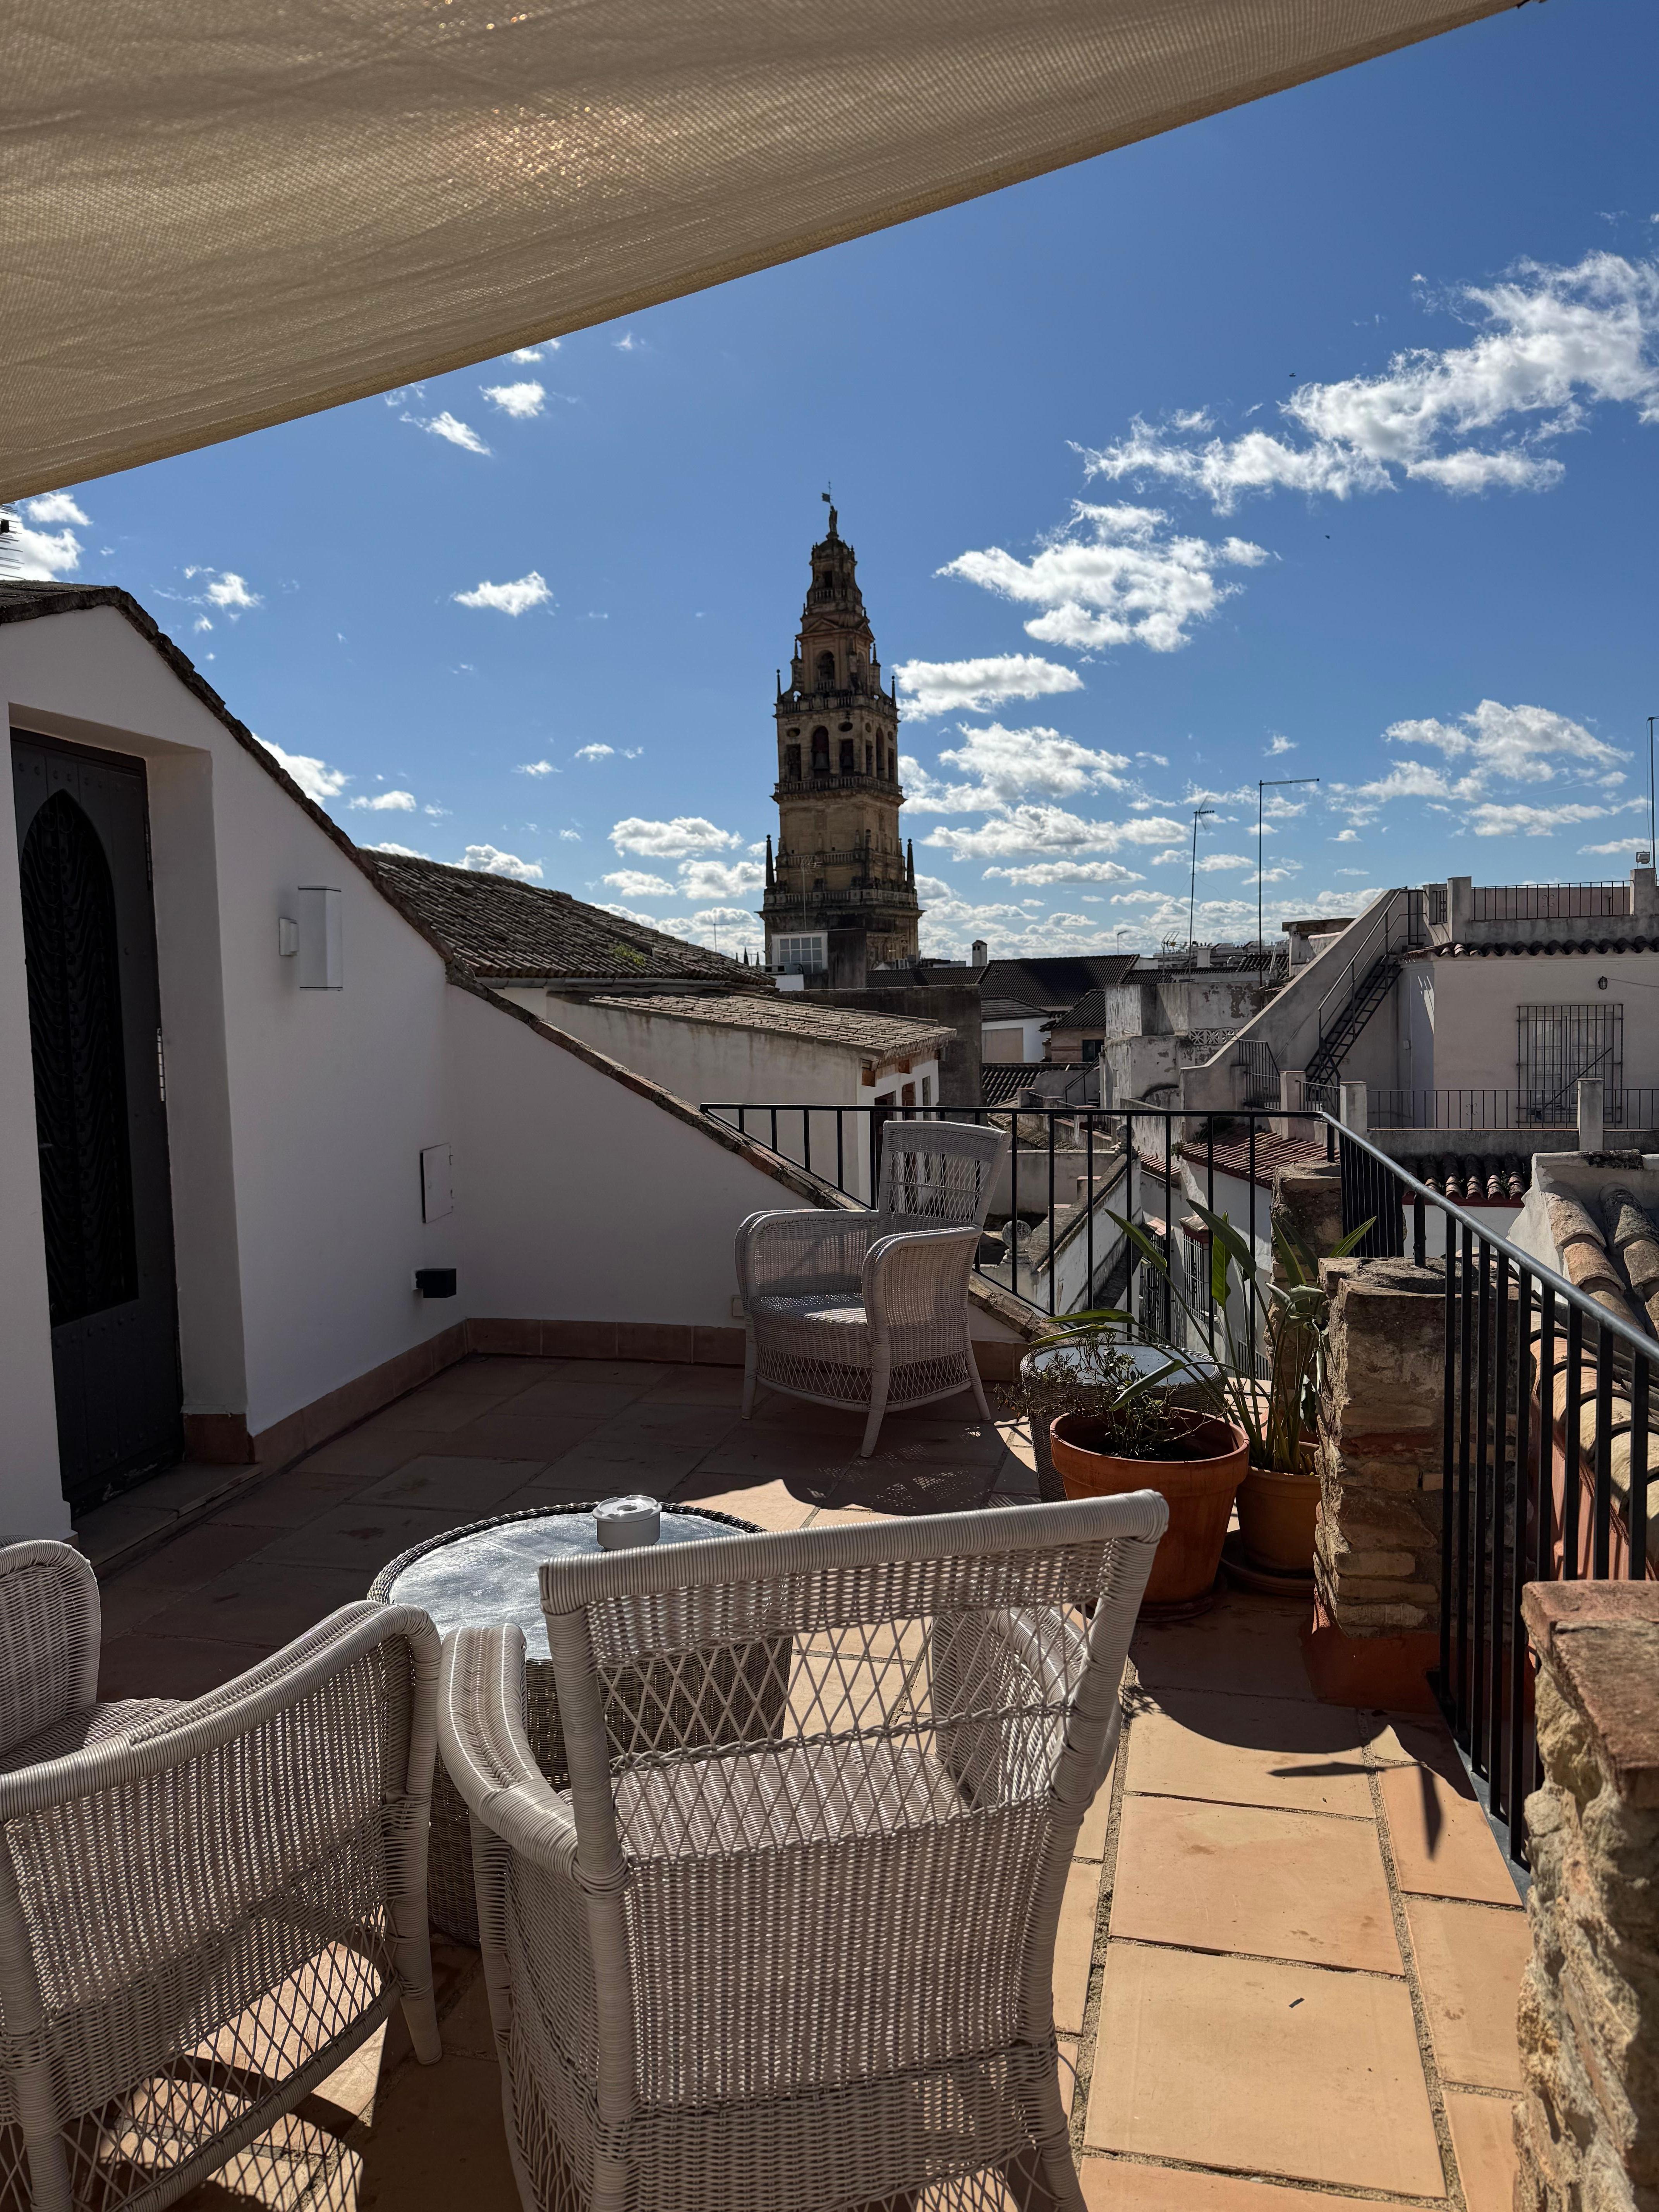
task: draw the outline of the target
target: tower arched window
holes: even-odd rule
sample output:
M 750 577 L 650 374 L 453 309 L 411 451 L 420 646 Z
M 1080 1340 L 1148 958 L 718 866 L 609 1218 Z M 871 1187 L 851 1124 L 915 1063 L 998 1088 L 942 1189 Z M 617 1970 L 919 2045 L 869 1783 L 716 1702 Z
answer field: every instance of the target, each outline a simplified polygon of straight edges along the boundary
M 801 749 L 799 744 L 790 744 L 786 750 L 786 774 L 790 780 L 799 780 L 801 774 Z
M 839 754 L 840 773 L 849 775 L 855 773 L 854 740 L 844 738 L 840 741 Z
M 830 734 L 827 728 L 822 726 L 813 730 L 811 736 L 812 772 L 828 774 L 830 767 Z
M 834 653 L 824 651 L 817 655 L 816 664 L 817 678 L 820 689 L 833 689 L 835 684 L 836 669 Z

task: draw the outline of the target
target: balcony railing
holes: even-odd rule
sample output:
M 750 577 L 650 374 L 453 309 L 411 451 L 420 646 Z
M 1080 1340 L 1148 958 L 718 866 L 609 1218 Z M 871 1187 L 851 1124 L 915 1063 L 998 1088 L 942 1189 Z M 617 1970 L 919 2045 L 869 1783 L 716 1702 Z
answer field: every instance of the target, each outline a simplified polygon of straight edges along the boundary
M 1433 1685 L 1477 1790 L 1516 1866 L 1525 1865 L 1524 1798 L 1540 1779 L 1521 1594 L 1526 1582 L 1649 1576 L 1650 1496 L 1658 1343 L 1417 1178 L 1368 1139 L 1311 1111 L 1289 1119 L 1312 1143 L 1303 1156 L 1339 1162 L 1343 1230 L 1366 1229 L 1358 1256 L 1407 1258 L 1439 1276 L 1444 1319 L 1440 1379 L 1441 1486 L 1424 1501 L 1440 1509 L 1439 1656 Z M 1138 1103 L 1120 1114 L 1064 1109 L 704 1106 L 867 1204 L 878 1179 L 882 1126 L 918 1114 L 1009 1127 L 1008 1181 L 993 1206 L 1007 1227 L 981 1242 L 980 1272 L 1050 1316 L 1103 1303 L 1135 1311 L 1134 1334 L 1168 1343 L 1181 1327 L 1195 1351 L 1194 1323 L 1181 1322 L 1169 1276 L 1134 1261 L 1115 1214 L 1138 1219 L 1170 1257 L 1201 1338 L 1216 1328 L 1207 1267 L 1185 1267 L 1176 1233 L 1197 1190 L 1209 1212 L 1230 1214 L 1261 1261 L 1271 1245 L 1271 1199 L 1260 1164 L 1287 1117 L 1246 1109 L 1212 1117 Z M 1261 1343 L 1265 1316 L 1247 1291 L 1244 1341 Z M 1188 1236 L 1184 1260 L 1203 1246 Z
M 1540 921 L 1626 917 L 1632 912 L 1631 884 L 1619 882 L 1470 887 L 1470 921 Z
M 1576 1126 L 1576 1076 L 1547 1091 L 1541 1085 L 1524 1090 L 1515 1086 L 1443 1090 L 1373 1089 L 1368 1094 L 1368 1120 L 1371 1128 L 1544 1131 Z M 1659 1127 L 1659 1087 L 1608 1089 L 1604 1094 L 1603 1115 L 1606 1127 L 1645 1132 Z M 1329 1110 L 1336 1111 L 1336 1097 L 1308 1103 L 1328 1103 Z

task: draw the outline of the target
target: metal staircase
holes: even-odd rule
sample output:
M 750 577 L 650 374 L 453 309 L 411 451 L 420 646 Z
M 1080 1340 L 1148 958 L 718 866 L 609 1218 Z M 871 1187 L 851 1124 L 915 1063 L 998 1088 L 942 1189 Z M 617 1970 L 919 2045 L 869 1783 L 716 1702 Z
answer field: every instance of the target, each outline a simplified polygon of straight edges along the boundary
M 1395 987 L 1406 951 L 1427 943 L 1422 891 L 1401 890 L 1393 893 L 1364 930 L 1361 939 L 1319 1004 L 1317 1043 L 1308 1060 L 1305 1077 L 1309 1087 L 1338 1083 L 1341 1062 Z

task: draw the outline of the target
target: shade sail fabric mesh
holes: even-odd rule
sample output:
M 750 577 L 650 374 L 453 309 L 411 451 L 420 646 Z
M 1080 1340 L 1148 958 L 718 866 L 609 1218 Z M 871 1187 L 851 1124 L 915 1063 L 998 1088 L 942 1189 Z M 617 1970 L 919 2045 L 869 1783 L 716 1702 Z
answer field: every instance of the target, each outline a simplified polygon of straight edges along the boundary
M 0 492 L 16 497 L 200 446 L 609 319 L 1039 173 L 1499 11 L 1510 0 L 14 0 L 6 10 L 0 112 L 0 258 L 7 304 Z

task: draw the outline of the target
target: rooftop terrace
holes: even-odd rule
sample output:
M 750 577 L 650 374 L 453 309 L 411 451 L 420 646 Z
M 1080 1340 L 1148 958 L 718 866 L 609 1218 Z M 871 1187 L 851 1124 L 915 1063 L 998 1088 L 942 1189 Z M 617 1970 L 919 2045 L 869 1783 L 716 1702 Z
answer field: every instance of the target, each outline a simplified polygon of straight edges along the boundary
M 1199 1621 L 1139 1630 L 1125 1686 L 1125 1746 L 1081 1832 L 1056 1951 L 1055 2014 L 1073 2076 L 1072 2130 L 1090 2206 L 1176 2212 L 1330 2212 L 1358 2201 L 1508 2212 L 1510 2104 L 1520 2082 L 1514 2023 L 1527 1929 L 1510 1878 L 1440 1723 L 1318 1703 L 1302 1662 L 1298 1605 L 1233 1595 Z M 773 1397 L 741 1424 L 736 1370 L 631 1361 L 471 1357 L 279 1475 L 250 1480 L 197 1522 L 105 1578 L 105 1693 L 193 1694 L 237 1673 L 367 1586 L 386 1560 L 429 1534 L 484 1516 L 632 1489 L 710 1504 L 771 1528 L 1020 1501 L 1036 1494 L 1024 1433 L 937 1409 L 890 1418 L 873 1461 L 856 1457 L 861 1419 Z M 414 2066 L 398 2017 L 309 2099 L 297 2117 L 186 2199 L 193 2212 L 277 2205 L 298 2212 L 514 2211 L 495 2054 L 477 1954 L 441 1940 L 435 1947 L 445 2053 L 435 2070 Z M 82 1522 L 94 1558 L 120 1555 L 134 1541 L 136 1501 L 117 1501 Z M 187 1468 L 162 1480 L 176 1505 L 206 1478 Z

